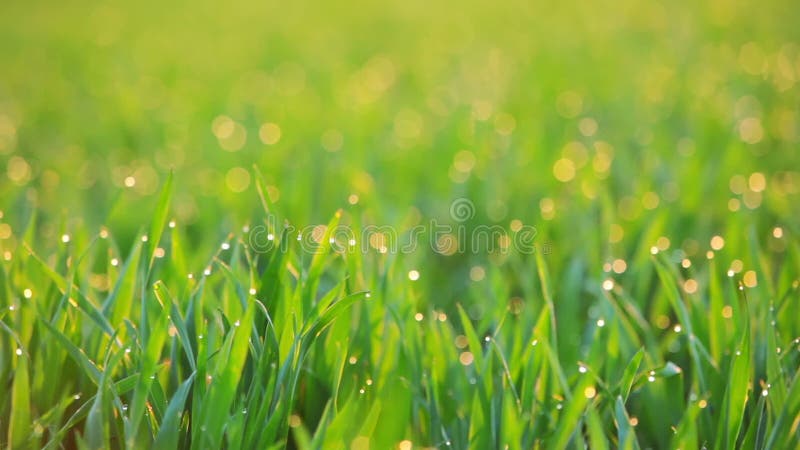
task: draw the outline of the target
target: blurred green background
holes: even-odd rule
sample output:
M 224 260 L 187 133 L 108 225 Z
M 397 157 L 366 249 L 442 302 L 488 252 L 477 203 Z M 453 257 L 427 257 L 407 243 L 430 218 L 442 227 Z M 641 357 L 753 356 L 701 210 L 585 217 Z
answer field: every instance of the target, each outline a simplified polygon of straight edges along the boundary
M 206 2 L 5 2 L 0 19 L 0 156 L 5 173 L 0 179 L 0 207 L 9 226 L 18 231 L 36 209 L 43 225 L 40 246 L 54 245 L 62 231 L 91 234 L 105 224 L 125 243 L 148 221 L 158 187 L 171 169 L 176 174 L 175 216 L 199 249 L 212 249 L 219 238 L 253 219 L 257 206 L 251 167 L 261 168 L 280 211 L 296 225 L 323 223 L 340 207 L 348 208 L 361 222 L 407 228 L 432 218 L 446 218 L 451 200 L 464 197 L 476 204 L 474 223 L 496 223 L 508 228 L 514 218 L 539 229 L 538 241 L 552 243 L 554 259 L 595 260 L 632 253 L 631 241 L 655 223 L 672 231 L 675 243 L 711 237 L 734 214 L 772 225 L 798 216 L 800 117 L 797 84 L 800 80 L 800 28 L 796 27 L 798 6 L 792 1 L 622 2 L 504 2 L 495 5 L 473 2 Z M 459 278 L 459 262 L 430 267 L 442 277 Z

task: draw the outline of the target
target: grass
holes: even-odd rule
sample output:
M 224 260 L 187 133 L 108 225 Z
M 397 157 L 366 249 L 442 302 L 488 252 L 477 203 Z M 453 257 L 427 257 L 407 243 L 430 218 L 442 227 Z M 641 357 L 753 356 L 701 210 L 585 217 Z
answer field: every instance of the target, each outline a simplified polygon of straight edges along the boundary
M 351 0 L 347 10 L 328 5 L 239 2 L 225 7 L 203 0 L 196 2 L 52 5 L 41 2 L 11 3 L 0 19 L 0 160 L 0 355 L 0 445 L 7 448 L 295 448 L 300 449 L 529 448 L 800 448 L 800 246 L 800 151 L 800 41 L 792 2 L 646 3 L 507 3 L 495 6 L 392 2 L 380 5 Z M 492 247 L 444 248 L 493 225 Z M 419 245 L 408 252 L 393 248 L 416 238 Z M 516 245 L 533 236 L 534 252 Z M 435 235 L 436 225 L 454 227 L 445 235 Z

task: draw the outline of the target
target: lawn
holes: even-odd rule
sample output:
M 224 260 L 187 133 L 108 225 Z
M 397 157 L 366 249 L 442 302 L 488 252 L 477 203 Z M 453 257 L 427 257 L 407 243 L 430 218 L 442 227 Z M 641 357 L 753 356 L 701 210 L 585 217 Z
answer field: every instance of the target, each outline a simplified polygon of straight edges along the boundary
M 57 2 L 9 0 L 0 9 L 0 446 L 11 449 L 493 449 L 638 448 L 800 449 L 800 42 L 800 8 L 792 0 L 498 2 L 279 2 L 244 0 Z

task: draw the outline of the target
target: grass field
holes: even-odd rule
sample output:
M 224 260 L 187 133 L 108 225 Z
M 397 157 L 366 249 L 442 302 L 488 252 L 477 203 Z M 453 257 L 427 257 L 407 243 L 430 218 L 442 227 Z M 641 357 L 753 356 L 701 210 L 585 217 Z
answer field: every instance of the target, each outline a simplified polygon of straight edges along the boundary
M 112 448 L 345 449 L 800 448 L 800 8 L 791 0 L 532 2 L 304 2 L 212 1 L 57 2 L 9 0 L 0 10 L 0 445 L 9 449 Z

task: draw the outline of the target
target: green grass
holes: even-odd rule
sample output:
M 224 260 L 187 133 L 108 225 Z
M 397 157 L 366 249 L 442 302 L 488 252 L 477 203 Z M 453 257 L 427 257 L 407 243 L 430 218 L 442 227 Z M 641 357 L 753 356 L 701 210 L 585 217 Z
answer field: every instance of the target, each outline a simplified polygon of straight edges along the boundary
M 0 446 L 8 448 L 295 448 L 299 449 L 534 448 L 800 448 L 800 177 L 800 15 L 791 1 L 642 2 L 510 2 L 499 5 L 410 2 L 323 4 L 172 2 L 50 4 L 38 1 L 4 5 L 0 19 L 0 287 Z M 497 225 L 492 247 L 442 252 L 443 241 L 467 245 L 470 233 Z M 413 251 L 394 251 L 389 234 L 371 239 L 360 232 L 369 228 L 420 243 Z M 533 253 L 516 246 L 532 228 L 536 229 Z M 440 242 L 433 224 L 460 227 Z

